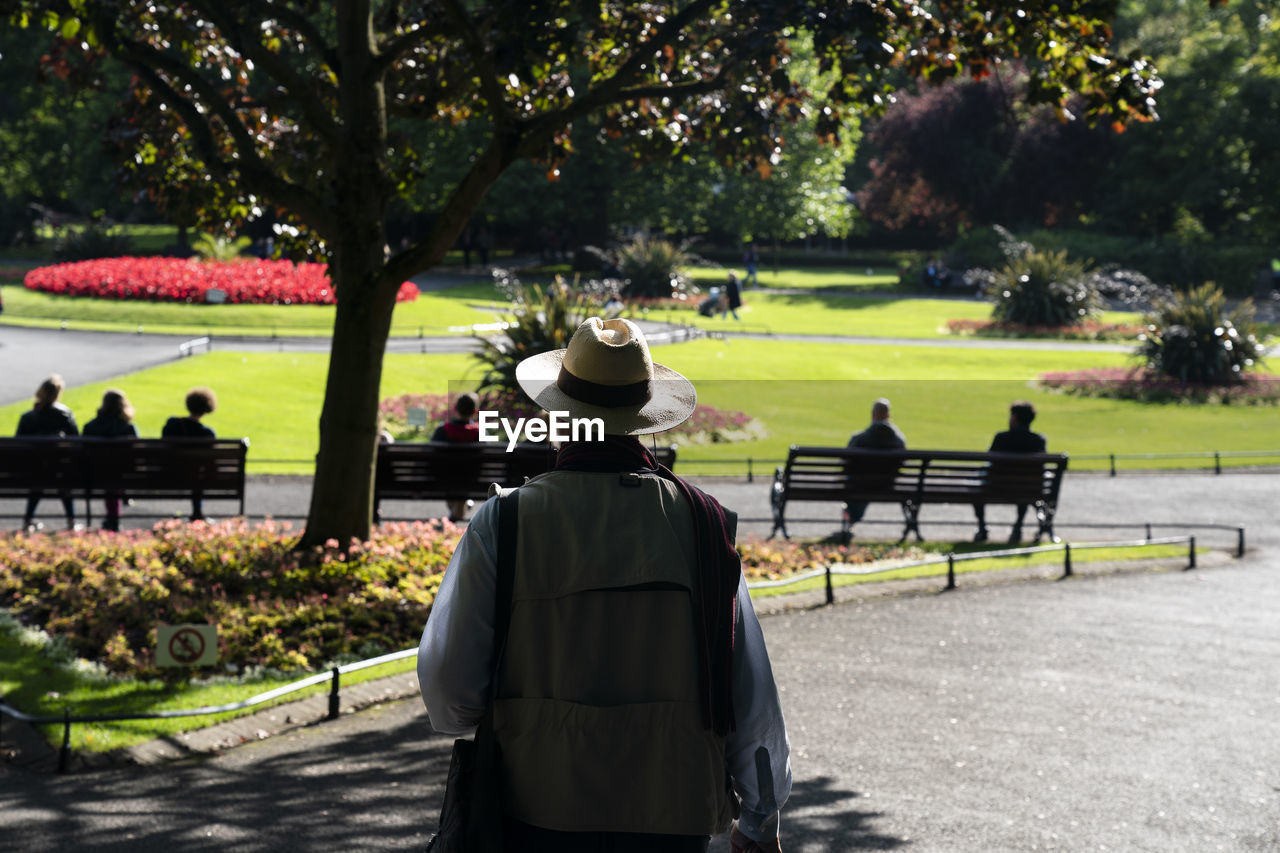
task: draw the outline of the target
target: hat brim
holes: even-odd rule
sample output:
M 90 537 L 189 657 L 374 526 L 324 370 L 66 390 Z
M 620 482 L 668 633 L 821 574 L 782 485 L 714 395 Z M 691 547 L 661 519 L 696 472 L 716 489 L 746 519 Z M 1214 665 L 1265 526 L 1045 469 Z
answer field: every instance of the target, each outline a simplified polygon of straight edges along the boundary
M 529 357 L 516 366 L 516 379 L 523 392 L 545 411 L 563 411 L 575 418 L 598 418 L 604 423 L 604 433 L 614 435 L 640 435 L 660 432 L 677 426 L 689 418 L 696 406 L 697 396 L 693 384 L 679 373 L 655 362 L 652 395 L 648 401 L 640 405 L 620 407 L 603 407 L 583 402 L 563 392 L 556 384 L 567 349 L 561 349 Z

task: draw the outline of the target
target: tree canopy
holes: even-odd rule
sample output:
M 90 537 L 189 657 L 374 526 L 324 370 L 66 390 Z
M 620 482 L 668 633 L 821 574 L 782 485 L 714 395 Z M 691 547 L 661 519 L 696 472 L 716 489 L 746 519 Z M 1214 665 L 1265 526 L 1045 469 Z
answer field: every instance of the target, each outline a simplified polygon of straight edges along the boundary
M 134 147 L 133 163 L 153 185 L 158 205 L 189 205 L 202 222 L 234 225 L 263 214 L 275 217 L 281 239 L 330 261 L 338 301 L 306 543 L 366 536 L 370 528 L 378 385 L 395 294 L 401 280 L 438 263 L 476 210 L 485 192 L 514 161 L 536 160 L 551 177 L 572 152 L 573 126 L 594 119 L 598 134 L 648 159 L 672 158 L 692 143 L 724 165 L 767 173 L 781 161 L 787 131 L 808 115 L 817 138 L 836 144 L 848 114 L 882 108 L 902 81 L 986 75 L 1007 58 L 1026 62 L 1029 102 L 1061 106 L 1074 95 L 1082 112 L 1120 121 L 1152 115 L 1156 75 L 1142 57 L 1118 57 L 1110 45 L 1115 0 L 804 0 L 608 2 L 604 0 L 332 0 L 0 0 L 0 13 L 19 26 L 41 28 L 51 34 L 51 61 L 65 62 L 69 78 L 89 84 L 110 57 L 132 73 L 133 92 L 121 119 L 121 134 Z M 423 193 L 438 199 L 428 228 L 405 248 L 388 251 L 384 220 L 394 201 Z M 810 92 L 791 73 L 791 44 L 802 32 L 810 38 L 818 69 L 830 82 Z M 413 125 L 473 128 L 465 138 L 426 134 L 452 143 L 447 164 L 405 129 Z

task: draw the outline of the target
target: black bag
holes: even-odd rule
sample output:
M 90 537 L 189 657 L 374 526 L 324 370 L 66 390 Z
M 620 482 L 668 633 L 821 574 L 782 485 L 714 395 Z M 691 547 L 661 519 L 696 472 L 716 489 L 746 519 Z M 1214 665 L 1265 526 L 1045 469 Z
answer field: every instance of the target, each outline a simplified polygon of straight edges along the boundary
M 501 754 L 493 730 L 493 703 L 496 693 L 498 671 L 508 632 L 514 576 L 515 547 L 518 513 L 518 493 L 514 490 L 500 497 L 498 507 L 499 519 L 494 631 L 494 646 L 488 702 L 473 740 L 459 739 L 454 742 L 437 833 L 428 841 L 427 850 L 431 853 L 500 853 L 504 850 L 503 825 L 504 816 L 501 801 L 502 777 Z

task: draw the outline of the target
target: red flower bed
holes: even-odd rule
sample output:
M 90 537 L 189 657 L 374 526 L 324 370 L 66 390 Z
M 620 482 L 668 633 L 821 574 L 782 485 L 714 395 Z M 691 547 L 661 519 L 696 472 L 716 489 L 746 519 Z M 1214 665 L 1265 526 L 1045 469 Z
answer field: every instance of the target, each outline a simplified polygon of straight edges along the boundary
M 949 333 L 960 335 L 973 335 L 979 337 L 1014 338 L 1049 338 L 1073 340 L 1126 340 L 1135 338 L 1146 329 L 1140 325 L 1106 323 L 1088 318 L 1078 325 L 1061 327 L 1037 325 L 1033 326 L 989 320 L 965 319 L 950 319 L 946 323 Z
M 25 275 L 24 284 L 29 289 L 60 295 L 120 299 L 205 303 L 210 290 L 223 291 L 227 303 L 282 304 L 331 304 L 335 302 L 334 287 L 323 264 L 265 260 L 213 262 L 157 257 L 118 257 L 60 264 L 33 269 Z M 416 300 L 419 291 L 412 283 L 403 282 L 397 295 L 397 302 Z
M 1116 398 L 1146 402 L 1176 402 L 1257 405 L 1280 405 L 1280 376 L 1250 373 L 1242 375 L 1239 383 L 1227 386 L 1208 386 L 1195 383 L 1184 383 L 1172 378 L 1158 375 L 1146 368 L 1117 368 L 1084 369 L 1075 371 L 1043 373 L 1039 378 L 1040 385 L 1046 389 L 1079 396 Z

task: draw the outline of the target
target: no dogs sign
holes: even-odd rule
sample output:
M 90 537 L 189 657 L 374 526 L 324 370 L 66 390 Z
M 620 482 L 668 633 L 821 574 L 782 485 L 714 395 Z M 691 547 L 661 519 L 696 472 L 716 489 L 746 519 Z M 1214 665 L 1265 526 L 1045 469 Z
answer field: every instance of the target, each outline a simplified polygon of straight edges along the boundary
M 214 664 L 217 660 L 217 639 L 215 626 L 203 624 L 164 625 L 158 628 L 158 638 L 156 654 L 156 662 L 158 666 L 166 667 L 179 666 L 201 666 Z

